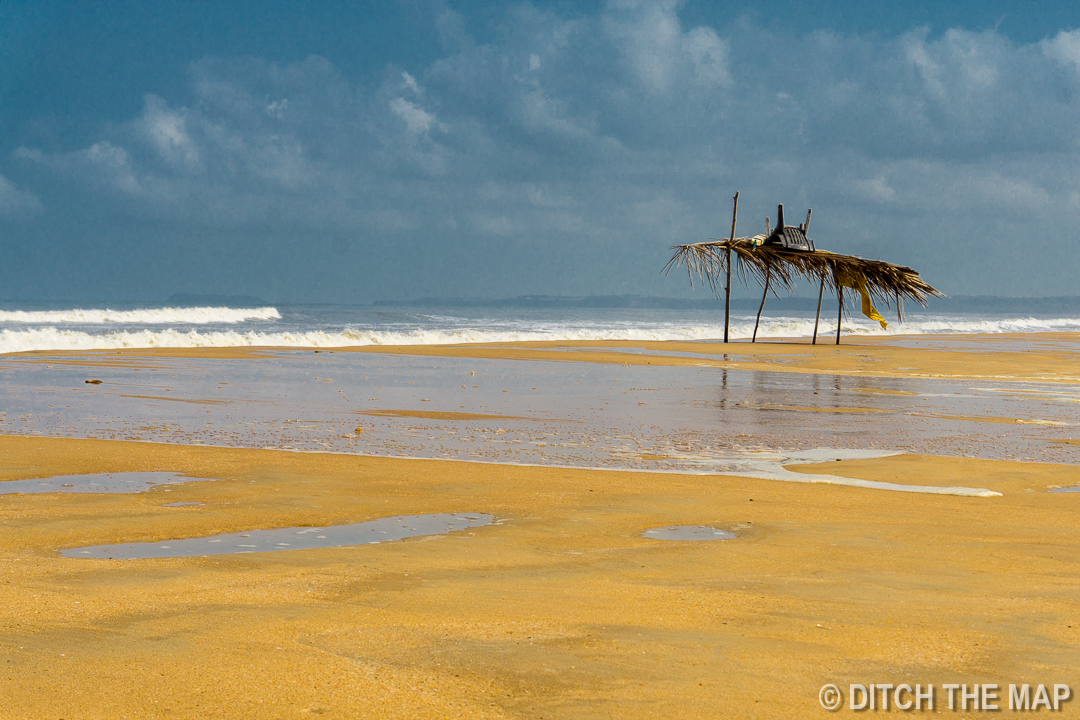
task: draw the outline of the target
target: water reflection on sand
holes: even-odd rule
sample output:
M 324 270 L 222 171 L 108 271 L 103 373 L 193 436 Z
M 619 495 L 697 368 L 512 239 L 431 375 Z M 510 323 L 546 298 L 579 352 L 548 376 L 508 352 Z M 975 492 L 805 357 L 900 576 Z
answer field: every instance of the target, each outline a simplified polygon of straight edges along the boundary
M 142 543 L 125 543 L 66 549 L 61 551 L 61 555 L 74 558 L 135 559 L 228 555 L 364 545 L 432 535 L 444 534 L 489 525 L 493 520 L 491 515 L 476 513 L 444 513 L 389 517 L 356 524 L 325 527 L 296 527 L 256 530 L 230 534 Z
M 1080 462 L 1080 446 L 1060 441 L 1080 436 L 1076 409 L 1080 394 L 1066 384 L 849 376 L 689 367 L 405 356 L 367 353 L 289 351 L 258 359 L 147 358 L 126 360 L 9 357 L 0 362 L 6 393 L 1 432 L 229 446 L 564 466 L 715 472 L 747 470 L 745 462 L 780 453 L 779 463 L 799 461 L 786 456 L 823 447 L 882 454 L 902 452 L 1071 463 Z M 103 380 L 102 385 L 85 385 L 90 376 Z
M 117 472 L 53 476 L 49 477 L 6 481 L 0 482 L 0 494 L 59 493 L 139 493 L 158 488 L 168 492 L 171 486 L 177 486 L 185 483 L 215 481 L 211 478 L 188 477 L 172 472 Z

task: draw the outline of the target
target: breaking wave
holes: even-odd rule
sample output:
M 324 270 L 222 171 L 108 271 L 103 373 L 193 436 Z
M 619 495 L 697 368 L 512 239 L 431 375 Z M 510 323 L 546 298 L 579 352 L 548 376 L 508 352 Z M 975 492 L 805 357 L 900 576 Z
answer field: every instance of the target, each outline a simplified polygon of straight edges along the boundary
M 231 324 L 259 320 L 276 320 L 282 317 L 275 307 L 267 307 L 240 309 L 224 307 L 165 307 L 167 308 L 123 310 L 97 309 L 39 310 L 30 311 L 16 310 L 0 310 L 0 323 L 41 324 L 76 324 L 85 325 L 108 324 L 139 324 L 158 325 L 181 324 Z
M 606 322 L 577 317 L 543 322 L 521 318 L 499 320 L 451 318 L 458 326 L 396 327 L 344 328 L 320 329 L 309 326 L 274 331 L 246 328 L 233 330 L 173 328 L 168 327 L 94 332 L 74 328 L 52 327 L 0 330 L 0 353 L 52 350 L 79 350 L 181 347 L 351 347 L 371 345 L 421 345 L 542 341 L 592 341 L 615 340 L 648 341 L 681 340 L 692 341 L 721 339 L 724 325 L 661 321 L 643 315 L 640 322 Z M 1080 318 L 1041 319 L 1037 318 L 985 319 L 937 316 L 931 317 L 910 317 L 902 324 L 891 324 L 885 332 L 875 323 L 845 319 L 843 329 L 845 335 L 886 335 L 1016 333 L 1080 331 Z M 116 314 L 165 313 L 175 319 L 156 323 L 228 323 L 280 318 L 276 309 L 232 310 L 224 308 L 175 309 L 120 311 Z M 762 318 L 758 338 L 807 337 L 813 333 L 813 318 Z M 738 339 L 749 338 L 753 330 L 753 318 L 732 318 L 731 337 Z M 835 323 L 821 322 L 818 335 L 826 337 L 835 332 Z M 180 313 L 189 312 L 204 318 L 216 313 L 213 320 L 180 320 Z M 241 319 L 229 320 L 230 313 L 243 314 Z M 111 311 L 68 311 L 106 313 Z

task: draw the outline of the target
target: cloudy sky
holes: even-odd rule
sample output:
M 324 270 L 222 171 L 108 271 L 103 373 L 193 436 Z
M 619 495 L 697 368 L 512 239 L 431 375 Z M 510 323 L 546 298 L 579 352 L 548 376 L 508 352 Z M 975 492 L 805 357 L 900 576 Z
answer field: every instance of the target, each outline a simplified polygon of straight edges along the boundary
M 900 2 L 880 7 L 866 2 L 539 2 L 508 5 L 440 0 L 357 3 L 65 2 L 0 0 L 0 298 L 80 301 L 163 300 L 173 293 L 252 294 L 273 302 L 361 302 L 422 297 L 506 297 L 526 294 L 703 296 L 681 277 L 659 276 L 671 243 L 707 240 L 729 232 L 732 194 L 741 190 L 739 234 L 757 234 L 783 201 L 790 221 L 814 207 L 811 235 L 819 247 L 912 265 L 948 295 L 1080 295 L 1080 13 L 1075 2 Z

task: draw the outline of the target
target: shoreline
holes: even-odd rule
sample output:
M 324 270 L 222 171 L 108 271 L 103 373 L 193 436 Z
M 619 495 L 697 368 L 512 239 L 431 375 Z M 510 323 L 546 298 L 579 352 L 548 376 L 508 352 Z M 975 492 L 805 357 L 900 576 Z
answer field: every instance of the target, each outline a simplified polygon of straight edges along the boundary
M 898 492 L 980 498 L 999 497 L 1002 493 L 995 490 L 958 486 L 907 484 L 868 480 L 831 473 L 820 473 L 816 470 L 834 469 L 832 462 L 814 461 L 769 464 L 775 466 L 769 470 L 725 471 L 706 469 L 657 468 L 644 470 L 630 467 L 608 467 L 597 465 L 556 465 L 552 464 L 459 458 L 412 456 L 393 456 L 359 452 L 341 453 L 323 450 L 308 450 L 296 448 L 264 448 L 241 447 L 203 443 L 173 443 L 165 441 L 145 440 L 134 441 L 109 439 L 105 442 L 134 442 L 139 444 L 231 450 L 257 450 L 261 452 L 276 452 L 350 457 L 379 460 L 394 460 L 443 463 L 458 463 L 580 472 L 646 473 L 656 475 L 666 475 L 750 478 L 772 482 L 845 486 L 888 492 Z M 97 441 L 101 438 L 91 438 L 0 433 L 0 438 L 23 438 L 45 440 L 76 440 Z M 927 457 L 968 460 L 962 456 L 928 456 L 917 453 L 882 452 L 873 459 L 901 456 Z M 1024 465 L 1044 465 L 1048 468 L 1068 467 L 1061 463 L 1024 461 Z M 0 478 L 0 488 L 5 481 L 44 479 L 54 476 L 47 475 L 25 478 Z M 849 462 L 866 458 L 835 458 L 839 462 Z M 837 450 L 832 454 L 846 454 L 845 450 Z M 1061 485 L 1050 485 L 1050 489 L 1058 489 Z

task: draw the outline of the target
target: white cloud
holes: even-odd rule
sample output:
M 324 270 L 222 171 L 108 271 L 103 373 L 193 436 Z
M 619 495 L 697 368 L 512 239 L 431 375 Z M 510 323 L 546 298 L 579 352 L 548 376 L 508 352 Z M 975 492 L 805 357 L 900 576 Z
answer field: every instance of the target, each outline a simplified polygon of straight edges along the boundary
M 399 97 L 392 100 L 389 104 L 391 111 L 404 121 L 409 131 L 415 134 L 427 133 L 435 123 L 435 118 L 418 106 L 409 101 Z
M 170 109 L 162 99 L 149 94 L 145 99 L 143 115 L 136 121 L 136 126 L 165 162 L 171 166 L 194 170 L 199 166 L 199 153 L 187 132 L 186 121 L 182 114 Z
M 406 87 L 414 93 L 418 95 L 422 94 L 421 89 L 413 76 L 407 72 L 402 71 L 402 79 Z
M 696 27 L 684 33 L 677 11 L 682 3 L 675 0 L 611 0 L 601 23 L 602 32 L 625 61 L 638 81 L 652 93 L 666 92 L 686 82 L 695 80 L 709 84 L 725 85 L 730 82 L 727 65 L 727 47 L 712 28 Z
M 672 81 L 682 38 L 680 23 L 675 11 L 676 3 L 670 1 L 636 0 L 617 0 L 609 4 L 609 12 L 604 19 L 603 26 L 606 34 L 613 39 L 640 82 L 654 92 L 664 91 Z
M 1080 70 L 1080 30 L 1060 31 L 1053 39 L 1044 40 L 1041 44 L 1043 50 L 1046 55 L 1064 65 L 1071 65 Z
M 731 80 L 727 67 L 727 44 L 721 40 L 711 28 L 701 27 L 696 27 L 687 34 L 684 41 L 684 47 L 693 60 L 696 78 L 705 83 L 725 86 L 730 84 Z
M 416 74 L 388 67 L 380 84 L 353 83 L 322 57 L 282 66 L 251 59 L 211 59 L 192 65 L 191 97 L 171 104 L 151 94 L 140 114 L 85 147 L 61 154 L 26 149 L 16 156 L 79 183 L 85 192 L 108 196 L 118 211 L 156 213 L 181 231 L 190 223 L 273 233 L 286 226 L 293 237 L 328 231 L 398 246 L 410 238 L 431 254 L 430 294 L 631 291 L 664 294 L 682 291 L 654 275 L 669 242 L 714 237 L 735 189 L 754 233 L 779 200 L 792 207 L 814 206 L 815 241 L 827 249 L 882 248 L 881 255 L 914 265 L 946 258 L 961 269 L 948 275 L 948 293 L 978 292 L 987 275 L 962 272 L 969 247 L 948 233 L 963 232 L 980 238 L 982 255 L 1007 267 L 1018 227 L 1029 228 L 1039 292 L 1070 294 L 1080 259 L 1039 268 L 1038 244 L 1059 226 L 1080 224 L 1080 135 L 1074 130 L 1080 97 L 1072 67 L 1080 68 L 1080 32 L 1062 33 L 1041 43 L 1019 45 L 994 32 L 913 32 L 897 37 L 860 37 L 827 32 L 779 35 L 742 20 L 727 28 L 686 27 L 676 3 L 623 0 L 594 16 L 570 20 L 523 5 L 506 14 L 501 35 L 487 45 L 475 44 L 450 10 L 440 15 L 446 56 Z M 452 288 L 451 258 L 472 259 L 517 269 L 493 274 L 490 288 Z M 0 183 L 0 212 L 22 193 Z M 597 272 L 573 274 L 550 259 Z
M 266 113 L 272 117 L 279 120 L 283 118 L 288 109 L 288 98 L 284 98 L 280 100 L 271 102 L 266 107 Z

